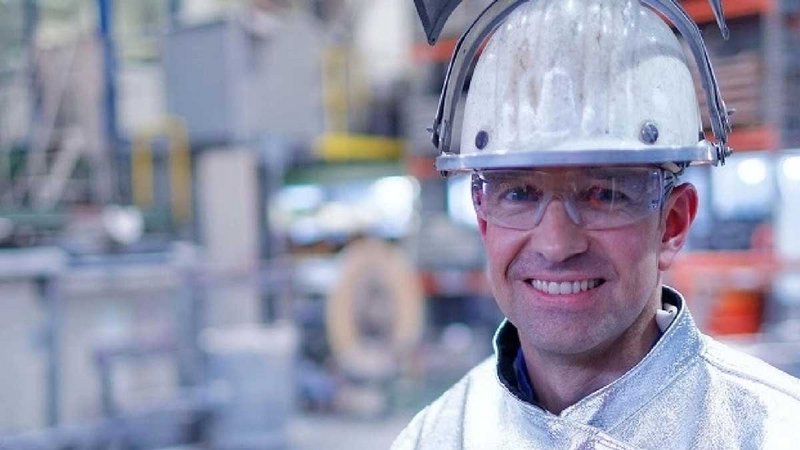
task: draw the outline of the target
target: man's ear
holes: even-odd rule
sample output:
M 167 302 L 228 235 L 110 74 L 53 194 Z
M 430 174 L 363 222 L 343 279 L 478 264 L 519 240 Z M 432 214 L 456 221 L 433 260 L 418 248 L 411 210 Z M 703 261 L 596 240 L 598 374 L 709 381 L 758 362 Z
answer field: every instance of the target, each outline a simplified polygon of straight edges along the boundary
M 676 255 L 684 245 L 693 222 L 696 216 L 699 201 L 697 192 L 694 186 L 689 183 L 685 183 L 679 186 L 675 187 L 666 201 L 660 246 L 660 251 L 658 259 L 658 268 L 663 271 L 668 269 L 672 264 Z
M 482 238 L 485 238 L 487 227 L 487 223 L 485 219 L 482 219 L 476 212 L 476 218 L 478 225 L 478 227 L 480 234 Z

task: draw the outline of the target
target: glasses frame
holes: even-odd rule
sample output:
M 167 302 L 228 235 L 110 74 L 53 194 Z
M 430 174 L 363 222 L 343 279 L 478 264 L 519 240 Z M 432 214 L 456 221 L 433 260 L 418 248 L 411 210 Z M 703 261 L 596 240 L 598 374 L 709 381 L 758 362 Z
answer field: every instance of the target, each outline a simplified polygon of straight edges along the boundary
M 474 170 L 471 177 L 471 195 L 474 209 L 477 215 L 483 219 L 498 226 L 505 228 L 521 230 L 528 230 L 535 229 L 540 223 L 534 223 L 533 226 L 524 228 L 513 227 L 499 223 L 490 216 L 481 210 L 482 208 L 478 201 L 478 192 L 482 192 L 486 181 L 482 174 L 489 172 L 516 171 L 524 171 L 525 169 L 512 168 L 502 169 Z M 659 197 L 659 215 L 663 216 L 665 204 L 667 199 L 678 183 L 678 175 L 673 172 L 662 167 L 654 166 L 650 166 L 644 167 L 636 166 L 633 168 L 638 168 L 654 170 L 659 172 L 659 177 L 661 194 Z M 568 215 L 575 224 L 585 229 L 598 230 L 602 230 L 619 228 L 630 224 L 628 223 L 606 227 L 588 227 L 580 222 L 579 218 L 573 217 L 579 213 L 567 210 Z M 555 198 L 547 199 L 547 201 L 544 206 L 545 210 Z M 634 223 L 645 218 L 648 214 L 630 223 Z M 543 171 L 535 168 L 529 168 L 530 171 Z M 563 203 L 565 198 L 558 196 Z M 619 168 L 630 167 L 628 166 L 619 166 Z

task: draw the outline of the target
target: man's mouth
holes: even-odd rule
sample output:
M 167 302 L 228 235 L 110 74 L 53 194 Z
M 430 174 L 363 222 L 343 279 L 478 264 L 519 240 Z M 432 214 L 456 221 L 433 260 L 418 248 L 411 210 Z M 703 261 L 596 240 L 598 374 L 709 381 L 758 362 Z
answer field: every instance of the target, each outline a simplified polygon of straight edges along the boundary
M 552 295 L 566 295 L 575 294 L 591 290 L 605 283 L 604 279 L 598 278 L 596 279 L 590 279 L 560 282 L 532 279 L 527 280 L 527 283 L 537 290 Z

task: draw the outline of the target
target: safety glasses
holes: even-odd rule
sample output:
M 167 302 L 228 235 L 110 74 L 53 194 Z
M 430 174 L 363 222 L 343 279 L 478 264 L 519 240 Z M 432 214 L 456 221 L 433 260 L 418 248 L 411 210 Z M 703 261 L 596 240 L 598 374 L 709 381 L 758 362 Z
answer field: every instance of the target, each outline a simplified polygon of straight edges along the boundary
M 566 212 L 574 223 L 586 229 L 607 229 L 620 227 L 634 223 L 660 210 L 666 197 L 673 186 L 675 178 L 672 173 L 658 168 L 636 167 L 598 167 L 594 168 L 539 170 L 490 170 L 474 173 L 472 184 L 472 196 L 476 211 L 481 218 L 498 226 L 522 230 L 532 229 L 539 225 L 549 204 L 556 199 L 562 201 Z

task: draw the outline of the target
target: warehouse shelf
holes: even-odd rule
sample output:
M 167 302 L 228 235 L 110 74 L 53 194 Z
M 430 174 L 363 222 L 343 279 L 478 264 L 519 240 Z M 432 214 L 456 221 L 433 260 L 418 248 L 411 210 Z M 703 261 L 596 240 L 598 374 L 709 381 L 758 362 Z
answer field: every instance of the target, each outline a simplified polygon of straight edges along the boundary
M 758 125 L 754 126 L 735 128 L 729 136 L 729 145 L 736 151 L 750 151 L 773 150 L 777 149 L 779 145 L 779 137 L 778 133 L 773 126 L 767 125 Z
M 759 332 L 764 319 L 763 315 L 766 301 L 765 293 L 771 289 L 776 276 L 787 273 L 800 274 L 800 261 L 781 258 L 769 249 L 751 249 L 736 251 L 697 251 L 685 253 L 678 257 L 670 271 L 665 274 L 665 282 L 680 291 L 691 303 L 692 310 L 699 325 L 712 334 L 746 334 Z
M 412 49 L 412 58 L 415 63 L 448 63 L 457 44 L 457 38 L 444 38 L 436 43 L 435 45 L 431 46 L 426 42 L 419 42 L 414 45 Z
M 750 16 L 765 14 L 771 11 L 775 8 L 775 0 L 728 0 L 723 3 L 725 16 L 727 20 L 735 19 Z M 708 0 L 686 0 L 682 2 L 685 9 L 694 20 L 699 24 L 711 22 L 715 20 L 714 15 Z

